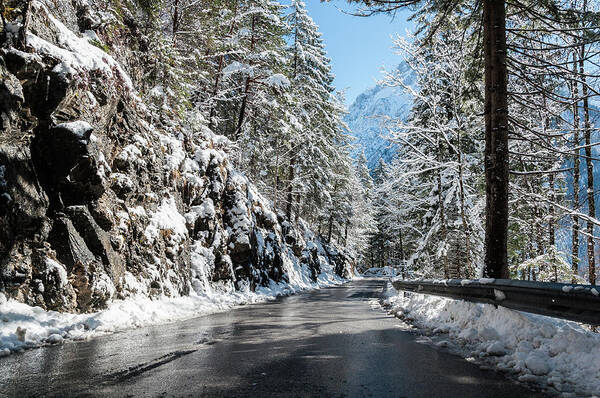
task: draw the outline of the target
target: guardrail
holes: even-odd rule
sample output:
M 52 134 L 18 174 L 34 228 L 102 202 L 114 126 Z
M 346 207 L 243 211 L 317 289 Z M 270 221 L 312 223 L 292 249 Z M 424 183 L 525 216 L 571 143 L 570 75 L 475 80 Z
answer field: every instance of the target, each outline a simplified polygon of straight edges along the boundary
M 468 280 L 453 279 L 449 280 L 418 280 L 414 281 L 398 280 L 391 280 L 395 289 L 400 290 L 441 296 L 475 302 L 493 304 L 517 310 L 554 317 L 600 326 L 600 286 L 569 284 L 525 281 L 502 279 L 488 279 Z

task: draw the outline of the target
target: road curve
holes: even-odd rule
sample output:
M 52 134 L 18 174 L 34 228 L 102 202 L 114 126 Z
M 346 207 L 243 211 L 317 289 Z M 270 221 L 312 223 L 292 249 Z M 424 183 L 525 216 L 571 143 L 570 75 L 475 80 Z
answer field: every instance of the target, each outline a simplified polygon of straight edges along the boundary
M 494 372 L 484 371 L 460 358 L 430 346 L 417 343 L 415 335 L 398 327 L 400 322 L 369 303 L 381 293 L 385 281 L 378 279 L 363 279 L 342 286 L 304 293 L 263 304 L 246 306 L 231 311 L 172 324 L 133 330 L 100 337 L 84 342 L 68 342 L 62 345 L 26 351 L 0 360 L 0 396 L 20 397 L 27 396 L 122 396 L 143 397 L 147 396 L 292 397 L 489 397 L 542 397 Z

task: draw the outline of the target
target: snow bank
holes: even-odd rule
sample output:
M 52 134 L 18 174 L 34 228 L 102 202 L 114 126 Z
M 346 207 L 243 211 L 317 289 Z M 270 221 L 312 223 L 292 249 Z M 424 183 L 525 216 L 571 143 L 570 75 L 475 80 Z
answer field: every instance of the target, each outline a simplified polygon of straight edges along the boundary
M 534 383 L 542 388 L 568 396 L 591 396 L 600 395 L 600 335 L 589 331 L 576 323 L 543 316 L 525 313 L 491 305 L 473 303 L 419 294 L 411 294 L 407 297 L 390 288 L 391 294 L 385 301 L 395 315 L 406 319 L 418 327 L 427 329 L 436 334 L 447 334 L 457 349 L 471 360 L 492 366 L 499 370 L 512 375 L 522 382 Z
M 154 300 L 143 297 L 113 301 L 106 310 L 88 314 L 74 314 L 46 311 L 39 307 L 33 307 L 11 299 L 7 300 L 5 295 L 0 292 L 0 357 L 43 345 L 60 343 L 67 339 L 76 340 L 84 340 L 97 335 L 146 326 L 174 322 L 228 310 L 236 306 L 263 302 L 311 288 L 319 288 L 344 283 L 343 278 L 331 277 L 312 284 L 306 283 L 279 284 L 273 283 L 267 287 L 259 287 L 253 292 L 248 289 L 244 291 L 213 288 L 203 294 L 193 294 L 189 296 L 173 298 L 164 297 Z

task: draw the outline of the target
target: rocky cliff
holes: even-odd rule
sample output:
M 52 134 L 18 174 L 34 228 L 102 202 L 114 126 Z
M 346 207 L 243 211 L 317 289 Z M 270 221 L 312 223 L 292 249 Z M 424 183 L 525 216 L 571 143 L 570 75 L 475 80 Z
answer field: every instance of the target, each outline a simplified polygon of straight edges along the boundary
M 347 277 L 352 273 L 350 258 L 320 241 L 302 221 L 294 225 L 275 212 L 247 178 L 234 170 L 228 161 L 230 142 L 197 123 L 193 129 L 183 118 L 157 120 L 137 94 L 137 87 L 145 71 L 131 59 L 148 45 L 140 34 L 135 15 L 123 8 L 120 14 L 108 12 L 111 1 L 51 0 L 43 1 L 9 1 L 3 12 L 0 58 L 0 229 L 0 290 L 9 297 L 48 309 L 83 313 L 101 308 L 113 299 L 139 295 L 154 297 L 186 295 L 216 286 L 222 289 L 244 289 L 302 277 L 314 280 L 327 271 Z

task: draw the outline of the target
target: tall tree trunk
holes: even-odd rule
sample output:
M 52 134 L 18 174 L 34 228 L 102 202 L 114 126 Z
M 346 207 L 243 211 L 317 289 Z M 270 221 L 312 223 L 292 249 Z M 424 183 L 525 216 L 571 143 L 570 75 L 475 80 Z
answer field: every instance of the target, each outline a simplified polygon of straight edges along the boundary
M 548 249 L 552 249 L 555 248 L 555 231 L 556 213 L 554 205 L 556 200 L 555 189 L 555 177 L 553 171 L 548 175 L 549 197 L 550 204 L 548 212 Z M 543 128 L 543 133 L 546 134 L 550 126 L 549 111 L 548 109 L 546 96 L 544 92 L 542 94 Z M 556 263 L 553 261 L 552 270 L 554 277 L 554 282 L 558 282 L 558 271 Z M 540 87 L 544 88 L 544 76 L 540 76 Z
M 594 186 L 593 166 L 591 142 L 591 129 L 589 107 L 588 89 L 586 81 L 584 62 L 585 56 L 585 45 L 581 45 L 579 61 L 580 79 L 582 83 L 582 93 L 583 99 L 584 121 L 585 151 L 587 175 L 587 187 L 588 215 L 595 220 L 595 209 Z M 595 263 L 594 224 L 588 220 L 587 225 L 588 240 L 587 238 L 587 247 L 589 278 L 590 284 L 596 284 Z M 586 3 L 584 0 L 584 12 L 586 8 Z
M 448 238 L 446 221 L 444 201 L 442 190 L 441 170 L 439 167 L 441 164 L 441 140 L 438 140 L 438 167 L 437 174 L 438 196 L 438 202 L 440 214 L 441 234 L 441 240 L 444 246 L 443 257 L 443 267 L 444 275 L 446 279 L 450 278 L 450 274 L 448 256 Z
M 556 199 L 555 194 L 555 182 L 554 173 L 549 174 L 550 203 L 551 201 L 549 212 L 548 230 L 549 236 L 549 248 L 551 249 L 555 248 L 555 227 L 556 217 L 554 204 Z M 558 282 L 558 270 L 557 265 L 553 260 L 553 266 L 554 282 Z
M 399 247 L 399 253 L 401 270 L 402 278 L 406 280 L 407 274 L 406 276 L 405 257 L 403 241 L 403 236 L 401 228 L 398 229 Z M 400 222 L 397 223 L 400 224 Z
M 401 228 L 398 229 L 399 249 L 399 257 L 402 264 L 403 264 L 405 260 L 405 256 L 403 238 L 403 234 Z
M 330 214 L 329 221 L 328 239 L 327 240 L 329 244 L 331 241 L 332 232 L 333 226 L 333 209 L 332 207 Z M 337 190 L 337 186 L 338 182 L 336 181 L 334 185 L 333 192 L 335 193 Z
M 371 248 L 370 253 L 371 267 L 374 267 L 375 263 L 374 254 L 374 250 L 373 248 L 375 247 L 374 243 L 376 243 L 372 241 L 370 245 Z
M 555 212 L 554 203 L 556 199 L 555 194 L 555 180 L 554 175 L 552 172 L 549 176 L 549 180 L 550 198 L 551 203 L 549 211 L 548 229 L 549 237 L 549 246 L 554 248 L 555 244 L 555 223 L 556 219 Z
M 292 155 L 290 159 L 288 171 L 288 183 L 287 194 L 286 215 L 288 219 L 291 223 L 292 218 L 293 200 L 293 186 L 295 166 L 295 162 L 296 160 L 295 155 Z M 294 50 L 293 73 L 293 79 L 296 79 L 297 74 L 298 60 L 298 23 L 297 16 L 298 12 L 296 7 L 295 11 L 296 21 L 295 19 L 294 34 Z M 329 237 L 331 235 L 331 223 L 330 225 Z
M 464 182 L 464 169 L 461 145 L 460 134 L 458 134 L 458 141 L 457 146 L 458 150 L 457 155 L 458 155 L 459 173 L 459 191 L 460 211 L 465 243 L 465 259 L 464 276 L 468 278 L 471 277 L 472 262 L 471 255 L 471 241 L 470 226 L 467 220 L 466 213 Z M 459 278 L 463 276 L 461 272 L 460 260 L 459 258 L 457 265 L 457 272 Z
M 214 125 L 214 118 L 216 115 L 216 101 L 214 100 L 218 93 L 220 82 L 225 57 L 222 53 L 219 58 L 217 69 L 215 76 L 215 81 L 213 86 L 212 97 L 215 102 L 211 103 L 211 106 L 209 116 L 209 129 L 213 130 L 215 126 Z M 235 28 L 235 25 L 237 13 L 237 7 L 235 7 L 232 19 L 228 33 L 228 37 L 232 35 Z
M 385 241 L 382 235 L 380 242 L 380 267 L 384 267 L 385 265 Z
M 239 113 L 238 121 L 234 136 L 236 141 L 240 138 L 241 132 L 245 119 L 247 106 L 251 83 L 251 78 L 248 76 L 245 83 L 244 92 L 242 102 Z M 250 51 L 254 51 L 256 42 L 256 18 L 258 18 L 254 15 L 252 16 L 251 31 L 251 38 Z
M 246 110 L 248 102 L 248 97 L 250 89 L 250 77 L 247 77 L 245 84 L 244 93 L 239 113 L 238 120 L 234 136 L 234 138 L 236 141 L 240 138 L 242 127 L 243 126 L 246 114 Z
M 573 208 L 574 212 L 579 211 L 579 192 L 580 170 L 580 152 L 579 148 L 580 142 L 579 132 L 580 122 L 578 100 L 579 95 L 578 84 L 575 80 L 572 85 L 573 109 L 573 144 L 575 148 L 573 155 L 574 170 L 573 177 Z M 574 214 L 572 218 L 572 270 L 573 274 L 572 283 L 576 283 L 577 279 L 579 262 L 579 249 L 580 241 L 579 232 L 580 228 L 578 215 Z M 573 67 L 574 79 L 577 73 L 577 51 L 573 51 Z
M 344 248 L 347 248 L 348 230 L 349 228 L 349 221 L 346 221 L 345 225 L 344 240 Z
M 173 34 L 172 40 L 173 46 L 176 47 L 177 45 L 177 40 L 176 36 L 179 29 L 180 20 L 179 7 L 179 0 L 174 0 L 173 7 L 173 11 L 172 32 L 172 36 Z
M 483 0 L 485 56 L 485 129 L 486 135 L 485 158 L 486 193 L 486 226 L 485 243 L 486 251 L 484 272 L 486 276 L 496 278 L 509 278 L 507 255 L 508 215 L 509 160 L 508 143 L 508 117 L 506 47 L 506 16 L 504 0 Z
M 295 156 L 292 156 L 290 160 L 288 171 L 288 179 L 287 196 L 286 211 L 286 215 L 287 219 L 291 221 L 292 220 L 293 198 L 294 200 L 293 189 L 293 182 L 295 177 L 294 173 L 295 167 Z
M 273 197 L 273 207 L 276 211 L 278 203 L 279 191 L 279 152 L 277 144 L 277 139 L 276 137 L 274 143 L 273 148 L 276 150 L 275 167 L 274 183 L 273 192 L 274 192 Z

